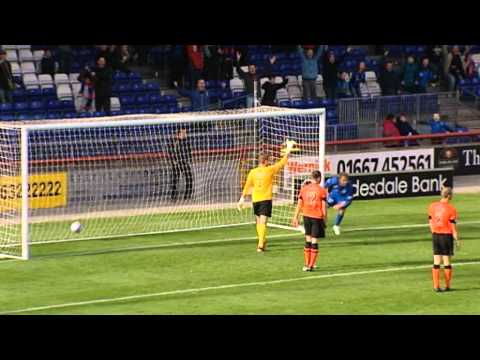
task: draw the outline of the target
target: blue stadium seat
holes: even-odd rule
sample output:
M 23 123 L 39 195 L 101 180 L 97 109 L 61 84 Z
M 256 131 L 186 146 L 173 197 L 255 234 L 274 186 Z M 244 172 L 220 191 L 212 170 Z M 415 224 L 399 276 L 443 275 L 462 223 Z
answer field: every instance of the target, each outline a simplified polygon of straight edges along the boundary
M 55 100 L 51 99 L 53 100 L 48 100 L 47 104 L 47 108 L 49 111 L 50 113 L 50 110 L 58 110 L 62 108 L 63 106 L 62 102 L 59 100 Z
M 73 111 L 75 110 L 75 106 L 73 100 L 61 100 L 61 105 L 62 105 L 61 109 L 65 111 Z
M 135 98 L 132 96 L 121 96 L 120 99 L 119 98 L 122 107 L 124 106 L 133 105 L 135 102 Z
M 294 100 L 291 102 L 292 106 L 292 107 L 297 108 L 304 108 L 305 106 L 305 102 L 303 100 L 297 99 L 298 100 Z
M 26 100 L 26 91 L 23 89 L 15 89 L 12 93 L 12 95 L 14 102 L 18 102 L 18 101 L 22 102 Z
M 56 97 L 56 92 L 55 88 L 44 88 L 42 89 L 41 90 L 41 94 L 43 98 Z
M 27 102 L 15 102 L 13 105 L 13 107 L 14 111 L 19 112 L 25 112 L 29 110 L 30 108 L 30 104 Z
M 148 97 L 150 104 L 157 104 L 161 102 L 162 101 L 162 97 L 160 95 L 154 94 L 156 95 L 148 95 Z
M 0 103 L 0 113 L 7 113 L 12 111 L 13 109 L 13 105 L 10 103 Z
M 107 116 L 106 112 L 102 111 L 96 111 L 94 112 L 93 113 L 93 117 L 103 117 Z
M 283 107 L 291 107 L 292 105 L 290 101 L 290 100 L 286 99 L 288 100 L 281 100 L 278 102 L 278 106 Z
M 28 113 L 21 113 L 17 115 L 16 120 L 22 121 L 31 120 L 33 119 L 33 115 Z
M 26 96 L 31 100 L 35 100 L 36 98 L 40 98 L 42 95 L 42 93 L 40 89 L 30 89 L 26 90 Z
M 160 90 L 160 85 L 158 83 L 152 82 L 148 82 L 150 83 L 146 83 L 145 86 L 146 90 L 150 92 L 159 92 Z
M 138 93 L 143 92 L 147 89 L 146 88 L 142 83 L 137 83 L 133 84 L 131 88 L 132 88 L 132 91 Z
M 14 121 L 15 119 L 15 114 L 11 113 L 4 113 L 0 114 L 0 119 L 3 121 Z
M 32 101 L 30 104 L 30 109 L 33 111 L 43 111 L 45 108 L 45 103 L 42 101 Z
M 141 80 L 141 76 L 140 74 L 135 72 L 130 72 L 132 73 L 128 74 L 128 79 L 135 82 L 136 81 Z
M 137 97 L 136 95 L 135 103 L 139 105 L 149 104 L 149 100 L 147 96 L 142 95 L 138 95 Z

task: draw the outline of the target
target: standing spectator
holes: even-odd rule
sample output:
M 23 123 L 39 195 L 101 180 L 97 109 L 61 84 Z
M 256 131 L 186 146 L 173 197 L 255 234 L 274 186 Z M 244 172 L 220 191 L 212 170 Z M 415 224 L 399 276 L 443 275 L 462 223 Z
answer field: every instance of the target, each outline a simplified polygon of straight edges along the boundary
M 178 191 L 177 186 L 182 174 L 185 178 L 185 187 L 184 200 L 192 199 L 194 187 L 192 167 L 193 157 L 190 141 L 187 135 L 187 128 L 181 128 L 177 133 L 173 140 L 173 142 L 169 148 L 169 158 L 171 163 L 172 169 L 170 180 L 170 195 L 172 201 L 176 201 L 178 196 Z
M 323 46 L 320 45 L 315 54 L 313 48 L 308 48 L 305 53 L 301 45 L 298 45 L 298 53 L 300 54 L 302 65 L 302 78 L 303 96 L 304 100 L 312 99 L 316 99 L 316 82 L 318 75 L 318 61 L 323 51 Z
M 113 72 L 111 68 L 107 63 L 105 58 L 101 57 L 97 59 L 97 65 L 92 74 L 94 76 L 95 92 L 96 111 L 103 111 L 109 114 L 110 112 L 110 99 L 112 92 L 112 82 Z
M 99 45 L 98 48 L 97 53 L 95 57 L 95 61 L 96 61 L 101 57 L 103 57 L 110 65 L 111 63 L 110 54 L 111 56 L 109 45 Z
M 59 72 L 69 74 L 71 71 L 71 66 L 73 59 L 73 55 L 72 50 L 70 45 L 61 45 L 57 47 L 59 48 L 58 49 L 58 50 Z
M 362 95 L 360 89 L 361 84 L 366 84 L 365 75 L 366 69 L 366 65 L 364 61 L 360 61 L 358 64 L 357 69 L 352 75 L 351 80 L 350 78 L 350 83 L 352 94 L 356 97 L 361 97 Z
M 352 95 L 351 91 L 350 80 L 347 72 L 343 71 L 344 72 L 341 72 L 340 76 L 337 82 L 337 86 L 336 90 L 337 96 L 338 98 L 342 98 L 351 97 Z
M 432 72 L 434 76 L 435 81 L 439 81 L 442 77 L 442 71 L 443 53 L 442 46 L 440 45 L 432 45 L 427 47 L 427 56 L 429 59 Z
M 386 61 L 385 68 L 380 75 L 378 80 L 381 90 L 383 96 L 390 96 L 399 94 L 400 84 L 399 77 L 393 69 L 393 63 L 390 61 Z
M 12 68 L 10 62 L 6 58 L 7 55 L 5 50 L 0 49 L 0 103 L 12 102 L 12 93 L 15 88 L 15 85 L 12 72 Z
M 285 87 L 288 82 L 288 79 L 284 78 L 283 79 L 282 83 L 275 83 L 275 76 L 271 75 L 270 75 L 267 82 L 266 82 L 262 85 L 262 89 L 265 91 L 261 101 L 261 104 L 267 106 L 276 106 L 276 94 L 279 89 Z
M 475 63 L 473 60 L 472 54 L 470 53 L 465 56 L 464 65 L 464 70 L 466 78 L 471 79 L 475 78 L 478 76 Z
M 183 76 L 186 72 L 186 56 L 185 47 L 182 45 L 173 45 L 170 52 L 169 60 L 169 64 L 170 84 L 174 85 L 175 83 L 183 85 L 181 86 L 185 88 L 185 84 L 183 82 Z
M 404 66 L 402 73 L 402 80 L 401 84 L 402 84 L 405 91 L 409 93 L 415 93 L 416 91 L 416 83 L 415 85 L 418 68 L 417 62 L 416 64 L 415 59 L 412 55 L 408 55 L 407 62 Z
M 50 50 L 46 49 L 40 64 L 41 72 L 39 73 L 44 74 L 49 74 L 53 77 L 55 73 L 56 63 L 54 59 Z
M 95 99 L 95 88 L 92 73 L 88 72 L 82 76 L 79 76 L 82 85 L 80 90 L 80 94 L 82 98 L 82 103 L 81 107 L 83 111 L 90 112 L 92 109 L 93 102 Z
M 197 81 L 196 90 L 189 90 L 183 89 L 178 87 L 178 83 L 174 82 L 174 86 L 176 87 L 178 93 L 183 96 L 190 98 L 192 106 L 192 111 L 204 111 L 208 110 L 210 105 L 209 100 L 208 93 L 207 93 L 204 79 L 200 79 Z
M 445 65 L 446 71 L 446 77 L 448 81 L 448 90 L 451 92 L 456 90 L 460 81 L 465 78 L 465 76 L 460 50 L 458 46 L 453 46 L 451 52 L 447 55 L 446 66 Z
M 190 77 L 191 87 L 193 89 L 198 80 L 203 77 L 204 67 L 204 51 L 202 46 L 198 45 L 187 45 L 186 47 Z
M 131 60 L 131 56 L 128 47 L 128 45 L 121 45 L 113 49 L 113 51 L 112 51 L 110 56 L 112 63 L 112 67 L 114 70 L 118 70 L 126 73 L 130 73 L 131 72 L 128 66 Z
M 396 119 L 394 115 L 392 114 L 388 114 L 384 121 L 383 126 L 383 137 L 395 137 L 400 136 L 400 133 L 396 125 Z M 384 146 L 388 147 L 392 147 L 399 146 L 401 142 L 397 141 L 386 141 L 388 142 L 384 142 Z
M 434 82 L 435 77 L 434 73 L 430 66 L 429 61 L 430 60 L 426 57 L 422 59 L 422 62 L 416 76 L 416 81 L 418 92 L 422 93 L 426 93 L 429 85 L 433 80 Z
M 256 72 L 256 66 L 253 64 L 248 65 L 248 72 L 244 72 L 241 68 L 240 65 L 242 58 L 241 52 L 237 51 L 237 60 L 235 65 L 239 77 L 243 79 L 245 83 L 246 93 L 247 91 L 246 105 L 248 108 L 253 107 L 255 103 L 258 99 L 261 94 L 260 89 L 260 85 L 259 78 Z
M 338 74 L 339 73 L 338 68 L 339 64 L 342 62 L 344 57 L 350 52 L 350 48 L 347 48 L 345 54 L 337 59 L 333 51 L 325 51 L 325 54 L 323 58 L 323 69 L 322 73 L 323 77 L 323 84 L 324 90 L 328 99 L 335 99 L 337 86 Z

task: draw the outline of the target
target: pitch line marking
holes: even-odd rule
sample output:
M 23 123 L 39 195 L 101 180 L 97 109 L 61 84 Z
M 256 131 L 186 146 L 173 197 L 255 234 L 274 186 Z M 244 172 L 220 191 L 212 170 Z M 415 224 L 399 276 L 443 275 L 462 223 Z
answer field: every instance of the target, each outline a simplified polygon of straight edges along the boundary
M 346 272 L 329 274 L 325 274 L 284 279 L 256 282 L 230 284 L 198 288 L 185 289 L 127 296 L 114 298 L 109 298 L 59 304 L 34 307 L 19 309 L 8 311 L 0 312 L 0 315 L 18 314 L 28 312 L 84 306 L 106 303 L 111 303 L 150 298 L 161 297 L 171 295 L 187 294 L 236 288 L 272 285 L 288 283 L 300 281 L 339 277 L 346 277 L 360 275 L 367 275 L 377 273 L 381 273 L 403 271 L 423 269 L 431 268 L 431 264 L 427 265 L 409 266 L 350 272 Z M 473 261 L 471 262 L 455 263 L 454 266 L 480 265 L 480 261 Z
M 258 239 L 255 237 L 243 237 L 239 238 L 215 239 L 191 242 L 178 242 L 161 244 L 140 246 L 101 250 L 74 254 L 75 256 L 99 254 L 99 253 L 120 252 L 130 250 L 142 250 L 159 248 L 180 246 L 181 245 L 197 245 L 213 243 L 231 242 Z M 345 229 L 341 232 L 371 231 L 369 230 L 390 230 L 414 228 L 428 227 L 428 224 L 405 224 L 405 225 L 370 227 Z M 293 232 L 293 229 L 290 233 L 270 235 L 269 238 L 302 236 L 301 232 Z M 12 262 L 25 261 L 20 259 L 0 259 L 0 264 Z M 459 222 L 458 225 L 480 224 L 480 221 L 465 221 L 463 222 Z M 44 259 L 55 257 L 53 256 L 45 256 Z M 324 244 L 323 246 L 328 246 L 328 244 Z

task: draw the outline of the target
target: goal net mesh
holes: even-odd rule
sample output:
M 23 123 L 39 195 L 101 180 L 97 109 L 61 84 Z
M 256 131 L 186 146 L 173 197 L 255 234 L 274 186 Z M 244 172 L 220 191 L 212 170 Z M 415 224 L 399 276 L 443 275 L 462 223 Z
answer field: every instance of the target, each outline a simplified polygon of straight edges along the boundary
M 260 151 L 269 153 L 273 162 L 281 159 L 281 148 L 287 138 L 297 141 L 300 151 L 292 154 L 288 165 L 276 175 L 274 190 L 274 208 L 272 224 L 289 225 L 295 198 L 295 183 L 297 175 L 312 169 L 299 169 L 294 159 L 309 159 L 318 164 L 320 113 L 304 115 L 294 110 L 266 107 L 258 107 L 254 117 L 248 115 L 252 110 L 238 110 L 226 112 L 150 115 L 104 118 L 110 122 L 118 120 L 118 125 L 103 126 L 98 119 L 68 121 L 69 126 L 62 127 L 58 121 L 41 122 L 29 121 L 28 125 L 29 222 L 29 240 L 30 244 L 74 240 L 112 238 L 136 235 L 245 224 L 254 222 L 254 217 L 250 209 L 238 212 L 236 205 L 248 172 L 257 165 L 257 158 Z M 12 256 L 21 256 L 21 224 L 20 129 L 13 126 L 0 131 L 1 191 L 0 253 Z M 83 228 L 78 232 L 72 232 L 69 225 L 74 221 L 79 221 Z M 34 128 L 38 124 L 55 124 L 56 127 Z M 121 123 L 128 119 L 128 125 Z

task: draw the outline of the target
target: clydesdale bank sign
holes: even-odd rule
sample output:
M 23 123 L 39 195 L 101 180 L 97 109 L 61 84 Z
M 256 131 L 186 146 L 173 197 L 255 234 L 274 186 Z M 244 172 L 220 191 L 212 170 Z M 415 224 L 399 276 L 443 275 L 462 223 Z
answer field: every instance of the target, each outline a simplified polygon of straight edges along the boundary
M 437 195 L 440 193 L 442 187 L 447 186 L 453 186 L 453 169 L 442 169 L 440 170 L 431 170 L 411 172 L 385 173 L 375 173 L 359 175 L 354 175 L 350 177 L 352 183 L 355 189 L 355 199 L 379 199 L 386 198 L 409 197 Z

